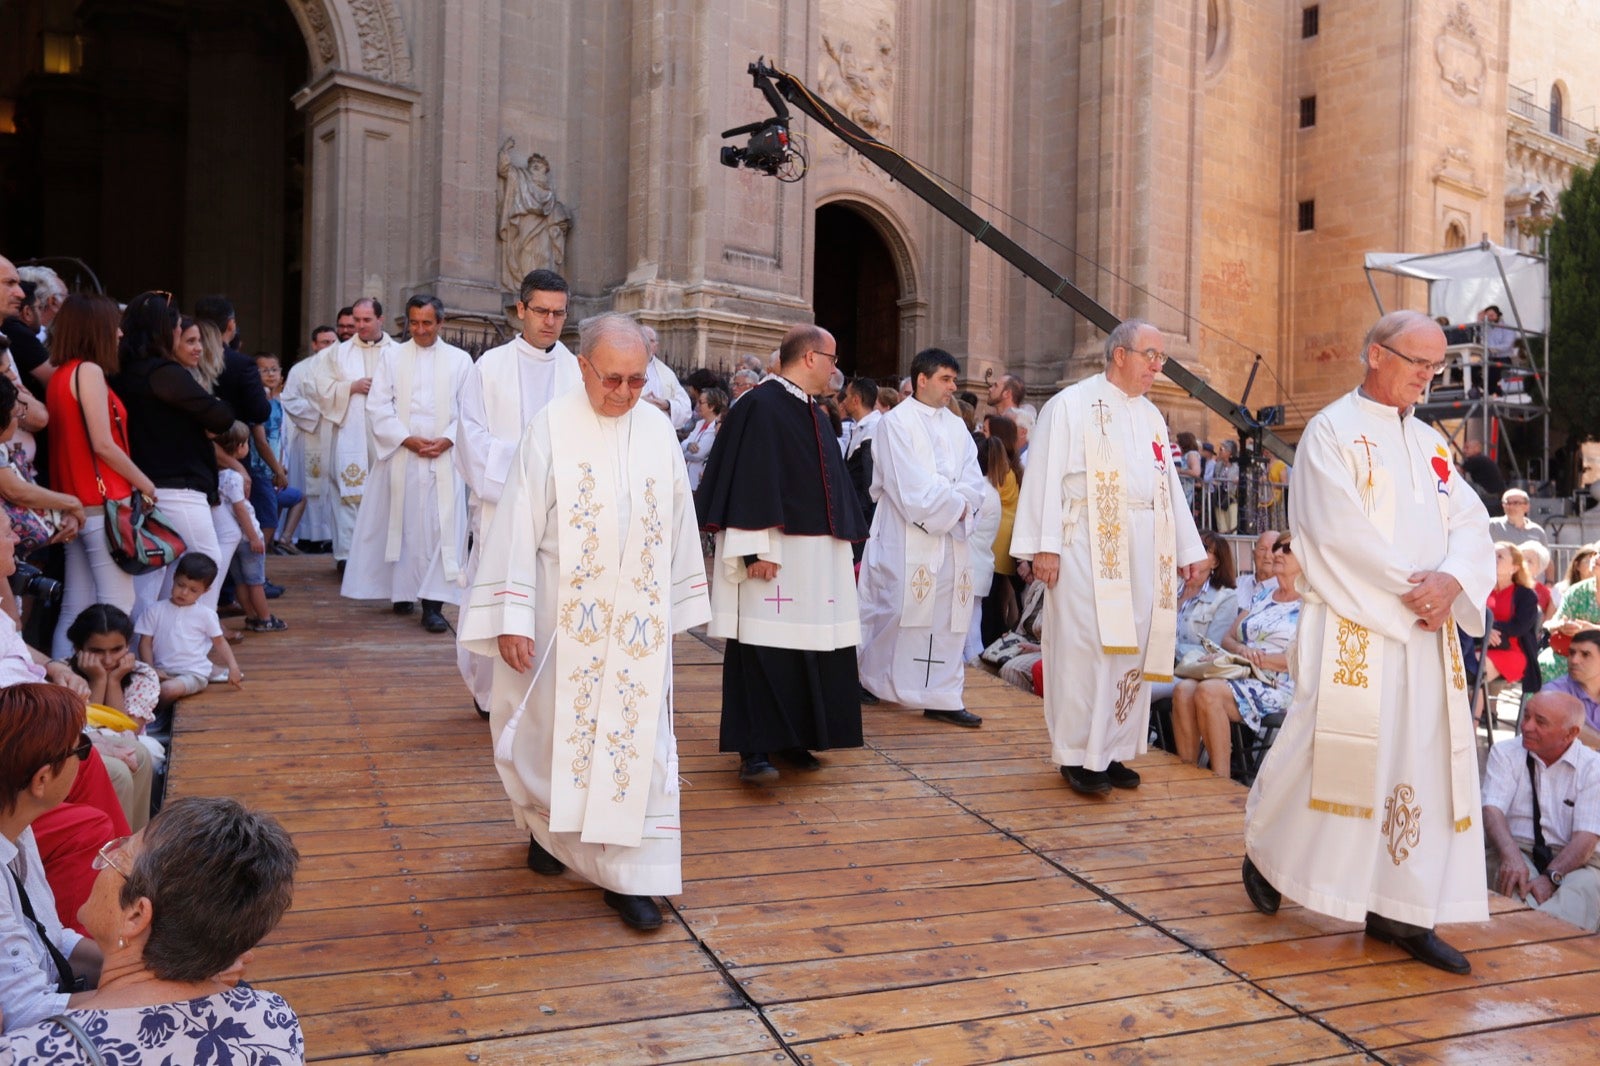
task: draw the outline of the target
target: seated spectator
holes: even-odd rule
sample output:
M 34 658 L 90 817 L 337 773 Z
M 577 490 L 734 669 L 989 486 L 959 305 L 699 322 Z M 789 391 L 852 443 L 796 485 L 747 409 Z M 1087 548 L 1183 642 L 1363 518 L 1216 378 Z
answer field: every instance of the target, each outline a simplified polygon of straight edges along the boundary
M 207 653 L 214 651 L 226 666 L 225 680 L 237 690 L 244 678 L 224 637 L 216 612 L 199 601 L 218 577 L 217 563 L 208 557 L 193 551 L 185 553 L 174 566 L 175 575 L 170 598 L 152 605 L 136 623 L 139 659 L 155 668 L 161 683 L 161 702 L 180 699 L 203 692 L 213 678 L 214 667 Z
M 709 386 L 700 393 L 696 405 L 697 421 L 682 444 L 691 489 L 697 488 L 703 474 L 705 463 L 710 454 L 722 416 L 728 407 L 728 397 L 720 388 Z
M 1540 692 L 1524 708 L 1520 735 L 1495 744 L 1489 752 L 1482 791 L 1489 883 L 1502 893 L 1590 932 L 1600 931 L 1600 860 L 1595 847 L 1600 838 L 1600 754 L 1576 742 L 1584 716 L 1580 701 L 1563 693 Z
M 98 979 L 103 958 L 97 944 L 63 928 L 32 828 L 34 821 L 63 802 L 92 746 L 82 734 L 86 714 L 82 700 L 57 685 L 15 684 L 0 691 L 0 859 L 7 871 L 0 879 L 0 938 L 6 963 L 0 970 L 0 1018 L 8 1031 L 32 1025 L 67 1008 L 71 994 Z
M 1600 629 L 1589 629 L 1572 635 L 1569 652 L 1564 660 L 1568 671 L 1557 678 L 1543 682 L 1539 692 L 1555 692 L 1573 696 L 1583 705 L 1586 720 L 1580 731 L 1580 741 L 1589 747 L 1600 749 Z
M 108 604 L 96 604 L 82 611 L 66 630 L 72 647 L 71 666 L 89 685 L 89 702 L 122 713 L 136 724 L 132 730 L 90 727 L 89 734 L 105 763 L 130 829 L 141 829 L 149 819 L 154 772 L 165 751 L 157 740 L 143 736 L 148 725 L 155 720 L 161 682 L 152 667 L 137 660 L 133 651 L 135 633 L 132 621 L 122 609 Z
M 1525 696 L 1537 692 L 1540 684 L 1536 638 L 1540 617 L 1537 597 L 1522 551 L 1515 545 L 1502 541 L 1495 545 L 1496 563 L 1496 585 L 1487 602 L 1494 619 L 1494 625 L 1485 638 L 1483 671 L 1488 682 L 1503 679 L 1523 684 Z
M 1531 539 L 1548 545 L 1548 535 L 1542 526 L 1528 518 L 1530 511 L 1530 498 L 1525 490 L 1518 488 L 1509 488 L 1501 495 L 1501 503 L 1504 513 L 1503 517 L 1490 519 L 1490 535 L 1492 540 L 1519 544 Z
M 1246 611 L 1256 599 L 1275 590 L 1277 585 L 1274 575 L 1276 554 L 1274 549 L 1280 534 L 1271 529 L 1263 531 L 1256 539 L 1252 547 L 1253 571 L 1237 575 L 1236 584 L 1236 602 L 1238 610 Z
M 1585 630 L 1600 629 L 1600 601 L 1596 594 L 1596 577 L 1590 576 L 1571 585 L 1563 595 L 1554 613 L 1544 627 L 1551 643 L 1539 654 L 1539 665 L 1542 678 L 1547 681 L 1561 676 L 1566 672 L 1567 664 L 1559 649 L 1565 646 L 1565 639 Z
M 1221 642 L 1222 649 L 1248 660 L 1255 672 L 1242 680 L 1180 680 L 1173 691 L 1173 737 L 1180 758 L 1189 763 L 1197 763 L 1202 740 L 1209 755 L 1212 772 L 1223 777 L 1231 776 L 1231 723 L 1241 723 L 1252 732 L 1260 732 L 1263 717 L 1289 710 L 1295 685 L 1289 670 L 1288 651 L 1298 629 L 1301 601 L 1295 582 L 1301 571 L 1292 551 L 1291 534 L 1281 534 L 1274 547 L 1278 586 L 1238 616 L 1230 635 Z
M 1569 562 L 1564 578 L 1551 587 L 1552 596 L 1556 603 L 1558 609 L 1565 594 L 1569 589 L 1578 583 L 1593 576 L 1597 552 L 1596 546 L 1592 544 L 1580 546 L 1575 552 Z
M 0 506 L 9 516 L 23 557 L 49 544 L 70 542 L 83 528 L 86 516 L 83 504 L 77 497 L 50 490 L 36 482 L 31 457 L 32 444 L 17 440 L 22 410 L 45 411 L 45 405 L 25 399 L 10 377 L 0 373 Z
M 43 1061 L 70 1066 L 95 1061 L 60 1024 L 40 1020 L 64 1009 L 101 1055 L 121 1066 L 156 1066 L 163 1063 L 238 1062 L 296 1064 L 304 1062 L 303 1035 L 297 1017 L 282 997 L 238 983 L 252 948 L 275 927 L 290 904 L 298 855 L 288 833 L 271 817 L 249 811 L 231 799 L 186 797 L 166 806 L 141 833 L 106 844 L 99 857 L 100 874 L 82 915 L 94 941 L 84 941 L 105 959 L 101 986 L 63 1003 L 57 995 L 46 1014 L 16 1020 L 7 1009 L 6 1047 L 21 1061 Z
M 1519 546 L 1523 554 L 1528 572 L 1533 581 L 1533 587 L 1539 604 L 1541 625 L 1553 616 L 1554 612 L 1559 605 L 1555 601 L 1551 588 L 1544 582 L 1550 569 L 1551 557 L 1549 550 L 1538 541 L 1523 541 Z
M 1015 627 L 985 649 L 980 658 L 998 667 L 1001 679 L 1013 686 L 1041 696 L 1042 688 L 1036 673 L 1042 673 L 1041 626 L 1046 585 L 1032 578 L 1028 563 L 1019 564 L 1027 573 L 1021 601 L 1020 616 Z
M 1213 531 L 1201 531 L 1200 538 L 1208 555 L 1195 566 L 1192 577 L 1184 582 L 1179 599 L 1176 644 L 1176 662 L 1204 651 L 1203 640 L 1209 640 L 1220 647 L 1241 612 L 1237 605 L 1232 553 L 1226 541 Z M 1171 698 L 1176 682 L 1149 682 L 1152 701 Z

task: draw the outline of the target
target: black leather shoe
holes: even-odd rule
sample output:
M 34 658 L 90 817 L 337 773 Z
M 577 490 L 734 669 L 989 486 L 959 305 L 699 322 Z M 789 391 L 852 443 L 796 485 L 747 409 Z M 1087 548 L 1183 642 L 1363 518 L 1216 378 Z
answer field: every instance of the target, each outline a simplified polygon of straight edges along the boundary
M 767 784 L 777 781 L 780 776 L 779 771 L 768 759 L 764 753 L 754 755 L 742 756 L 739 777 L 742 782 L 753 784 Z
M 809 751 L 803 748 L 786 749 L 778 753 L 778 757 L 787 764 L 796 769 L 806 771 L 816 771 L 822 767 L 822 763 Z
M 1114 788 L 1127 789 L 1137 789 L 1141 782 L 1141 776 L 1118 761 L 1110 761 L 1107 766 L 1105 771 L 1108 781 Z
M 1088 795 L 1101 795 L 1111 791 L 1112 785 L 1105 771 L 1091 771 L 1078 766 L 1061 766 L 1060 773 L 1074 791 Z
M 860 703 L 864 706 L 878 705 L 881 702 L 879 698 L 863 687 L 859 687 Z
M 486 709 L 474 699 L 474 705 L 476 712 L 481 719 L 486 720 L 490 719 L 490 712 Z
M 555 876 L 564 872 L 565 866 L 561 861 L 540 846 L 534 838 L 530 837 L 528 853 L 526 862 L 529 868 L 535 872 L 545 876 Z
M 411 615 L 415 609 L 415 603 L 412 601 L 397 601 L 392 604 L 392 610 L 395 615 L 406 616 Z
M 342 579 L 346 570 L 347 560 L 336 560 L 335 566 L 337 575 Z
M 662 923 L 662 916 L 659 908 L 651 897 L 615 893 L 606 889 L 603 894 L 604 902 L 618 912 L 623 922 L 632 928 L 642 931 L 651 931 L 659 928 Z
M 964 709 L 950 710 L 935 710 L 929 709 L 924 711 L 924 717 L 968 728 L 976 728 L 982 726 L 983 718 Z
M 1281 894 L 1257 869 L 1250 858 L 1246 856 L 1242 865 L 1242 881 L 1247 895 L 1253 905 L 1260 913 L 1270 916 L 1276 914 L 1281 904 Z
M 1433 929 L 1422 929 L 1368 912 L 1366 920 L 1365 934 L 1381 942 L 1394 945 L 1424 964 L 1458 975 L 1465 975 L 1471 972 L 1470 963 L 1462 953 L 1438 937 Z
M 449 625 L 441 610 L 442 604 L 438 601 L 427 601 L 422 602 L 422 612 L 421 625 L 424 630 L 430 633 L 442 633 L 448 630 Z

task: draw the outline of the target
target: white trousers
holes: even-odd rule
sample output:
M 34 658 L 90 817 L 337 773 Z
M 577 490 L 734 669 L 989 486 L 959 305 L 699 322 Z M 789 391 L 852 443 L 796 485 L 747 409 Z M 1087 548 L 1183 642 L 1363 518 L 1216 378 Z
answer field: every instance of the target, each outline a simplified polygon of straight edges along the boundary
M 185 489 L 159 488 L 157 495 L 157 506 L 174 530 L 183 538 L 188 552 L 201 552 L 218 564 L 218 575 L 199 602 L 215 611 L 221 589 L 221 579 L 229 561 L 221 558 L 210 505 L 204 493 Z M 175 565 L 135 577 L 136 607 L 135 618 L 151 605 L 170 597 Z
M 105 532 L 104 512 L 91 506 L 84 526 L 78 537 L 65 545 L 64 589 L 60 617 L 53 635 L 51 655 L 55 658 L 67 658 L 73 651 L 66 631 L 84 609 L 98 603 L 114 605 L 126 612 L 133 612 L 135 605 L 135 578 L 122 570 L 111 558 Z

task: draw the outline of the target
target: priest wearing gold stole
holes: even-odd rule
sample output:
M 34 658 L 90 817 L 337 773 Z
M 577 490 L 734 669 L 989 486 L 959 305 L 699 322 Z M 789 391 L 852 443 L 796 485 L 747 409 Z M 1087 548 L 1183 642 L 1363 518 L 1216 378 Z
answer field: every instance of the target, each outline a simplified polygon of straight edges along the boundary
M 951 354 L 932 347 L 917 354 L 910 367 L 914 395 L 884 416 L 874 432 L 871 493 L 877 505 L 860 572 L 861 641 L 859 659 L 860 687 L 877 697 L 924 710 L 925 717 L 969 728 L 981 727 L 982 718 L 964 708 L 964 643 L 975 613 L 970 540 L 977 541 L 984 484 L 970 431 L 946 406 L 956 390 L 959 365 Z
M 333 554 L 341 575 L 346 566 L 358 513 L 370 470 L 376 459 L 375 443 L 367 424 L 366 403 L 379 358 L 397 344 L 382 328 L 382 304 L 370 297 L 357 300 L 353 306 L 357 334 L 323 355 L 313 390 L 319 412 L 334 428 L 328 472 L 333 492 Z
M 1105 340 L 1105 372 L 1077 383 L 1053 397 L 1042 410 L 1031 436 L 1029 469 L 1021 488 L 1011 547 L 1013 557 L 1031 560 L 1035 576 L 1047 586 L 1042 645 L 1045 710 L 1054 759 L 1071 789 L 1090 795 L 1139 786 L 1141 776 L 1122 762 L 1147 751 L 1150 681 L 1170 681 L 1175 663 L 1177 595 L 1193 566 L 1206 557 L 1169 453 L 1166 427 L 1159 411 L 1145 397 L 1165 359 L 1163 334 L 1147 322 L 1131 319 L 1118 325 Z
M 584 322 L 579 333 L 583 389 L 556 396 L 529 424 L 488 533 L 461 626 L 461 640 L 471 651 L 497 655 L 490 716 L 495 762 L 519 825 L 530 831 L 529 866 L 545 875 L 571 870 L 604 889 L 604 899 L 628 925 L 643 931 L 661 926 L 661 913 L 652 896 L 681 892 L 681 846 L 676 745 L 671 722 L 671 636 L 710 619 L 707 583 L 686 467 L 667 416 L 638 399 L 646 384 L 647 350 L 638 326 L 624 315 L 606 314 Z
M 436 297 L 418 294 L 407 300 L 406 311 L 410 339 L 385 352 L 378 361 L 367 401 L 368 422 L 377 457 L 366 484 L 340 593 L 347 598 L 389 600 L 397 614 L 408 614 L 420 602 L 422 628 L 435 634 L 450 628 L 441 611 L 442 603 L 459 603 L 467 540 L 466 494 L 449 452 L 458 436 L 458 395 L 473 363 L 465 351 L 438 339 L 444 308 Z
M 1286 723 L 1265 760 L 1247 801 L 1244 876 L 1247 894 L 1262 913 L 1275 913 L 1282 894 L 1333 918 L 1366 922 L 1366 935 L 1397 946 L 1424 963 L 1455 973 L 1470 972 L 1469 960 L 1433 933 L 1435 923 L 1488 920 L 1476 748 L 1457 628 L 1476 636 L 1484 633 L 1484 604 L 1496 577 L 1484 504 L 1454 469 L 1446 438 L 1414 417 L 1413 408 L 1432 376 L 1445 366 L 1446 338 L 1432 319 L 1404 310 L 1381 317 L 1363 344 L 1364 382 L 1310 420 L 1299 445 L 1288 509 L 1304 600 L 1297 643 L 1296 693 Z

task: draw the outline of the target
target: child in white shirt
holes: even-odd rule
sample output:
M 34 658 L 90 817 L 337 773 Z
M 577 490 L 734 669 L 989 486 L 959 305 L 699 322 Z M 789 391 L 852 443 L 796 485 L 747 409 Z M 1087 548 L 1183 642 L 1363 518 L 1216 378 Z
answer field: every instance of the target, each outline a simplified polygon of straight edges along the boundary
M 254 508 L 245 491 L 243 477 L 238 471 L 219 465 L 219 493 L 222 503 L 212 511 L 222 558 L 228 562 L 234 582 L 234 595 L 246 612 L 245 627 L 254 632 L 282 631 L 288 628 L 286 623 L 271 613 L 265 592 L 265 564 L 266 542 Z M 250 431 L 243 423 L 235 422 L 231 428 L 218 436 L 215 443 L 219 451 L 242 462 L 249 458 Z
M 218 576 L 216 563 L 201 552 L 187 552 L 177 561 L 170 600 L 155 603 L 145 610 L 136 624 L 139 660 L 154 666 L 161 681 L 160 700 L 175 700 L 204 691 L 212 677 L 213 665 L 207 653 L 215 653 L 226 666 L 226 681 L 236 689 L 242 687 L 243 675 L 225 638 L 216 612 L 198 602 Z

